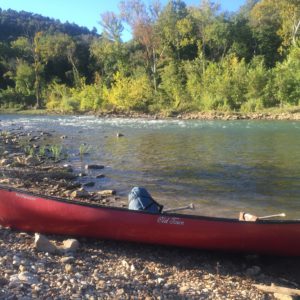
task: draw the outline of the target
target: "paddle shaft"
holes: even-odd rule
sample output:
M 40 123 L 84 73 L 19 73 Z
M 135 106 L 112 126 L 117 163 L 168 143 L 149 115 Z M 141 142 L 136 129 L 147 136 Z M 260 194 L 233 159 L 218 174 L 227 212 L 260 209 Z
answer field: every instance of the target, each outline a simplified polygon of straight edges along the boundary
M 278 214 L 270 215 L 259 217 L 257 218 L 259 219 L 265 219 L 277 217 L 285 217 L 286 216 L 285 213 L 282 213 Z
M 164 210 L 163 212 L 172 212 L 184 210 L 189 209 L 194 209 L 194 205 L 193 204 L 189 204 L 189 205 L 176 208 L 172 208 Z

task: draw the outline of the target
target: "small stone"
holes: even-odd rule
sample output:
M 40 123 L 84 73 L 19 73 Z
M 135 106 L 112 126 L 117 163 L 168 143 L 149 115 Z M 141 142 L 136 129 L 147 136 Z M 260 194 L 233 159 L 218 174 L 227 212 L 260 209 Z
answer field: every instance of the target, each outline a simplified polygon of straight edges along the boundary
M 65 171 L 68 172 L 73 172 L 73 170 L 72 166 L 68 164 L 64 164 L 63 166 Z
M 164 279 L 159 277 L 159 278 L 156 279 L 156 281 L 159 285 L 160 284 L 164 283 L 165 280 Z
M 117 137 L 123 137 L 125 135 L 123 134 L 118 132 L 117 135 Z
M 85 165 L 85 169 L 90 170 L 104 169 L 103 168 L 105 167 L 102 165 L 91 164 L 89 165 Z
M 35 284 L 39 283 L 38 282 L 38 280 L 37 276 L 32 274 L 28 272 L 22 272 L 18 274 L 18 278 L 22 283 L 30 285 Z
M 79 248 L 80 244 L 79 244 L 78 240 L 74 239 L 68 239 L 64 241 L 63 240 L 63 244 L 61 248 L 64 252 L 76 252 Z
M 130 266 L 126 260 L 122 260 L 121 264 L 123 264 L 121 265 L 127 269 L 131 268 L 130 267 Z
M 116 295 L 119 296 L 124 295 L 125 292 L 124 289 L 120 288 L 122 289 L 118 289 L 116 292 Z
M 79 172 L 78 177 L 84 177 L 88 175 L 85 173 L 80 173 Z
M 116 193 L 116 191 L 114 190 L 101 190 L 103 191 L 98 191 L 97 194 L 103 196 L 108 196 L 115 195 Z
M 103 174 L 98 174 L 96 177 L 97 179 L 104 178 L 106 176 Z
M 130 271 L 132 272 L 136 271 L 136 269 L 134 265 L 132 264 L 130 267 Z
M 85 198 L 90 196 L 89 192 L 83 189 L 81 189 L 79 190 L 73 191 L 70 195 L 70 197 L 75 198 Z
M 9 281 L 9 287 L 11 288 L 19 286 L 21 283 L 20 279 L 18 278 L 18 274 L 17 274 L 10 276 Z
M 72 273 L 73 271 L 73 266 L 70 264 L 66 264 L 65 267 L 65 272 L 68 273 Z
M 75 261 L 75 258 L 72 256 L 64 256 L 66 257 L 62 257 L 60 260 L 61 264 L 62 263 L 68 264 L 71 263 Z
M 102 289 L 106 287 L 106 282 L 103 280 L 99 280 L 97 283 L 97 288 L 98 288 Z
M 20 265 L 19 268 L 20 273 L 21 272 L 25 272 L 26 271 L 26 267 L 24 265 Z
M 20 257 L 19 257 L 16 255 L 14 255 L 13 258 L 13 263 L 12 261 L 13 265 L 18 266 L 20 265 L 21 261 Z

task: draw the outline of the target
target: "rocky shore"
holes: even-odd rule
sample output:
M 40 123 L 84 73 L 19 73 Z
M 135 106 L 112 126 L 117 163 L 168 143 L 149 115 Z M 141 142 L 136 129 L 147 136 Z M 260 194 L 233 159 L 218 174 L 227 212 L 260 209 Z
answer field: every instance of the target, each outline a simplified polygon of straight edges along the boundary
M 111 112 L 99 113 L 95 116 L 102 117 L 129 118 L 134 118 L 157 119 L 171 119 L 194 120 L 222 120 L 226 121 L 239 120 L 287 120 L 300 121 L 300 113 L 297 109 L 293 111 L 275 112 L 247 113 L 229 112 L 220 112 L 214 111 L 204 112 L 178 113 L 174 113 L 151 115 L 147 114 L 135 113 L 115 113 Z
M 52 246 L 42 249 L 38 246 L 35 234 L 15 231 L 0 226 L 0 299 L 149 299 L 294 299 L 292 291 L 298 291 L 300 284 L 300 260 L 296 258 L 265 257 L 254 255 L 235 255 L 205 251 L 120 242 L 85 239 L 71 240 L 77 247 L 66 247 L 72 237 L 50 236 L 44 237 Z M 45 132 L 25 132 L 17 130 L 12 132 L 0 131 L 0 184 L 24 189 L 39 193 L 66 197 L 82 201 L 119 206 L 126 206 L 127 202 L 117 196 L 114 190 L 88 191 L 87 185 L 105 175 L 105 166 L 95 165 L 85 165 L 85 172 L 93 168 L 93 178 L 82 180 L 86 174 L 74 172 L 72 166 L 67 164 L 59 150 L 45 144 L 50 134 Z M 268 288 L 272 284 L 287 288 L 289 292 L 263 291 L 255 285 L 258 284 Z

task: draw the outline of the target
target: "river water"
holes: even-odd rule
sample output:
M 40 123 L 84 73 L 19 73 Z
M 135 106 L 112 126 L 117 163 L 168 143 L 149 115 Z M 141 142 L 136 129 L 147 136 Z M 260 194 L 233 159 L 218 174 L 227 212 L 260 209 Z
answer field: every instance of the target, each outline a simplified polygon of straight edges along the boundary
M 67 135 L 66 139 L 57 139 L 49 142 L 61 144 L 68 153 L 69 161 L 79 171 L 85 163 L 105 164 L 103 172 L 107 177 L 97 180 L 96 189 L 116 189 L 118 194 L 125 197 L 133 186 L 144 186 L 160 202 L 169 207 L 174 207 L 194 203 L 196 207 L 196 214 L 237 217 L 240 210 L 262 215 L 285 212 L 288 218 L 300 219 L 300 122 L 286 121 L 210 121 L 154 120 L 107 118 L 99 118 L 91 116 L 37 116 L 1 115 L 0 130 L 49 131 L 56 136 Z M 82 158 L 78 155 L 79 145 L 85 143 L 89 153 Z M 117 137 L 118 132 L 123 134 L 123 137 Z M 97 174 L 88 174 L 92 177 Z

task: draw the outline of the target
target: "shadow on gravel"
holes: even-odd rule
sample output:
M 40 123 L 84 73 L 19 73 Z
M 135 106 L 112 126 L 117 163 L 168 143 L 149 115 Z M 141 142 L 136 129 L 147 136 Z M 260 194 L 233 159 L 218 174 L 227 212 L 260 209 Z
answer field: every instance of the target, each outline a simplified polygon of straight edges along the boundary
M 146 263 L 153 262 L 169 267 L 175 267 L 179 269 L 192 270 L 203 270 L 215 275 L 228 276 L 252 277 L 257 283 L 285 285 L 285 286 L 296 287 L 300 286 L 300 257 L 290 257 L 268 256 L 234 253 L 227 253 L 174 247 L 129 243 L 130 242 L 99 241 L 83 239 L 81 242 L 84 249 L 100 248 L 107 256 L 122 256 L 126 259 L 141 260 Z M 249 269 L 253 268 L 253 266 L 258 266 L 260 270 L 257 275 L 249 273 Z

